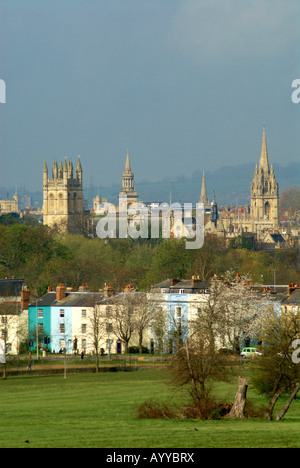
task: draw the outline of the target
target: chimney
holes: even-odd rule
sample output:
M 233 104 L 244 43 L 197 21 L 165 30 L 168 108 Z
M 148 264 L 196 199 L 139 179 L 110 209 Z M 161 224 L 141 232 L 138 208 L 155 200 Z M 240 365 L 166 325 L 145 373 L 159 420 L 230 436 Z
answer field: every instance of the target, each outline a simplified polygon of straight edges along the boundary
M 129 284 L 125 286 L 124 291 L 125 292 L 135 292 L 135 289 L 133 285 L 131 284 Z
M 170 286 L 174 286 L 181 281 L 178 279 L 170 279 Z
M 81 283 L 83 284 L 79 287 L 78 291 L 81 292 L 90 292 L 90 288 L 89 288 L 87 283 Z
M 193 287 L 197 286 L 199 285 L 201 281 L 199 276 L 194 276 L 196 275 L 192 276 L 191 285 Z
M 56 301 L 60 301 L 65 298 L 66 294 L 65 285 L 62 283 L 58 283 L 56 289 Z
M 51 286 L 48 286 L 48 292 L 51 292 L 52 290 Z
M 114 290 L 112 286 L 108 284 L 105 284 L 104 290 L 103 293 L 105 298 L 106 298 L 110 297 L 114 295 Z
M 298 282 L 297 284 L 293 283 L 289 283 L 287 292 L 289 296 L 295 291 L 295 290 L 300 288 L 300 284 Z
M 28 310 L 28 308 L 30 301 L 30 290 L 27 286 L 23 286 L 22 290 L 21 291 L 21 309 L 24 310 Z

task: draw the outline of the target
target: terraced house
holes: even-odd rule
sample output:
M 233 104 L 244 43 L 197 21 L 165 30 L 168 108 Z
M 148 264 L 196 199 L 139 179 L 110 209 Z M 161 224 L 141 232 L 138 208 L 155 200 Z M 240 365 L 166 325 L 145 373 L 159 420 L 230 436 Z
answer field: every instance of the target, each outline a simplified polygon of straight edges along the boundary
M 67 354 L 74 352 L 89 352 L 93 349 L 92 342 L 91 319 L 96 303 L 100 301 L 103 297 L 103 293 L 90 292 L 87 284 L 83 284 L 78 291 L 74 291 L 70 288 L 66 288 L 64 284 L 58 284 L 55 291 L 48 290 L 46 294 L 28 306 L 28 312 L 29 333 L 30 341 L 30 349 L 36 349 L 37 342 L 40 350 L 45 350 L 51 352 L 59 352 L 65 350 Z
M 27 319 L 27 308 L 29 303 L 30 291 L 25 287 L 23 279 L 0 279 L 0 338 L 5 345 L 6 353 L 9 354 L 18 354 L 23 343 L 27 342 L 27 333 L 28 328 Z

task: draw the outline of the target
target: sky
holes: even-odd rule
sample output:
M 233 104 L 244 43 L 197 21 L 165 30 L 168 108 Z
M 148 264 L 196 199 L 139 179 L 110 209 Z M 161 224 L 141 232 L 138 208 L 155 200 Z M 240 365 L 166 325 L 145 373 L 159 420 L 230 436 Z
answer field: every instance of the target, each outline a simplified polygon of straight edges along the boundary
M 0 0 L 0 79 L 6 83 L 6 104 L 0 104 L 0 186 L 26 187 L 29 191 L 42 190 L 42 169 L 46 159 L 50 173 L 54 160 L 71 159 L 75 165 L 80 154 L 85 184 L 104 187 L 121 182 L 128 150 L 136 181 L 156 181 L 190 175 L 199 170 L 210 171 L 225 166 L 253 162 L 253 168 L 259 159 L 263 129 L 265 125 L 270 161 L 284 165 L 300 159 L 300 105 L 292 102 L 292 81 L 300 78 L 300 0 L 11 0 Z

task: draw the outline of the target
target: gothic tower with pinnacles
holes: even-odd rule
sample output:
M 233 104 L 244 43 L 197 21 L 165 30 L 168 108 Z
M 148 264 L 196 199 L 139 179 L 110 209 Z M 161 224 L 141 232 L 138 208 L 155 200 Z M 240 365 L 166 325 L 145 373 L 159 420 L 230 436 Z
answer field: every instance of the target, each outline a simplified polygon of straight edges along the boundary
M 67 157 L 62 165 L 62 161 L 58 167 L 56 160 L 53 165 L 51 178 L 48 177 L 48 168 L 45 160 L 43 174 L 43 224 L 53 228 L 57 228 L 60 232 L 77 231 L 81 231 L 80 227 L 82 222 L 83 212 L 83 183 L 82 178 L 83 172 L 79 156 L 76 169 L 75 178 L 73 172 L 73 166 L 72 161 L 67 162 Z

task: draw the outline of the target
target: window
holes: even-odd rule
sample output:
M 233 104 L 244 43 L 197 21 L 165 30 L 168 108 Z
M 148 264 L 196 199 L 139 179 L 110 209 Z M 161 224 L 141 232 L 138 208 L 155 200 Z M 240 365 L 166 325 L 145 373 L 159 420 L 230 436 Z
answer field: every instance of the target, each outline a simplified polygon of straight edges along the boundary
M 106 331 L 107 333 L 111 333 L 113 330 L 112 323 L 106 323 Z
M 82 349 L 85 350 L 86 348 L 86 339 L 82 339 Z
M 58 209 L 59 211 L 63 211 L 64 205 L 63 195 L 61 192 L 58 196 Z
M 109 318 L 111 317 L 112 309 L 112 307 L 111 306 L 107 306 L 106 309 L 106 317 Z
M 81 317 L 83 318 L 87 318 L 86 317 L 87 314 L 85 309 L 82 309 L 81 313 Z
M 1 319 L 1 323 L 3 324 L 7 324 L 7 316 L 2 316 Z
M 54 195 L 52 192 L 49 196 L 48 207 L 48 211 L 53 212 L 54 210 Z
M 59 343 L 60 343 L 60 349 L 64 349 L 65 347 L 65 340 L 63 339 L 61 339 Z
M 184 289 L 179 289 L 179 294 L 184 294 Z
M 43 318 L 43 309 L 38 309 L 38 318 Z
M 176 307 L 175 311 L 176 317 L 176 319 L 181 319 L 182 312 L 181 307 Z
M 85 334 L 87 330 L 87 328 L 86 324 L 82 324 L 81 328 L 82 334 Z
M 64 334 L 65 332 L 65 325 L 66 324 L 62 323 L 60 325 L 60 334 Z
M 65 313 L 64 309 L 60 309 L 60 318 L 64 318 L 65 317 Z
M 42 323 L 38 323 L 38 334 L 39 336 L 43 335 L 44 329 L 43 325 Z

